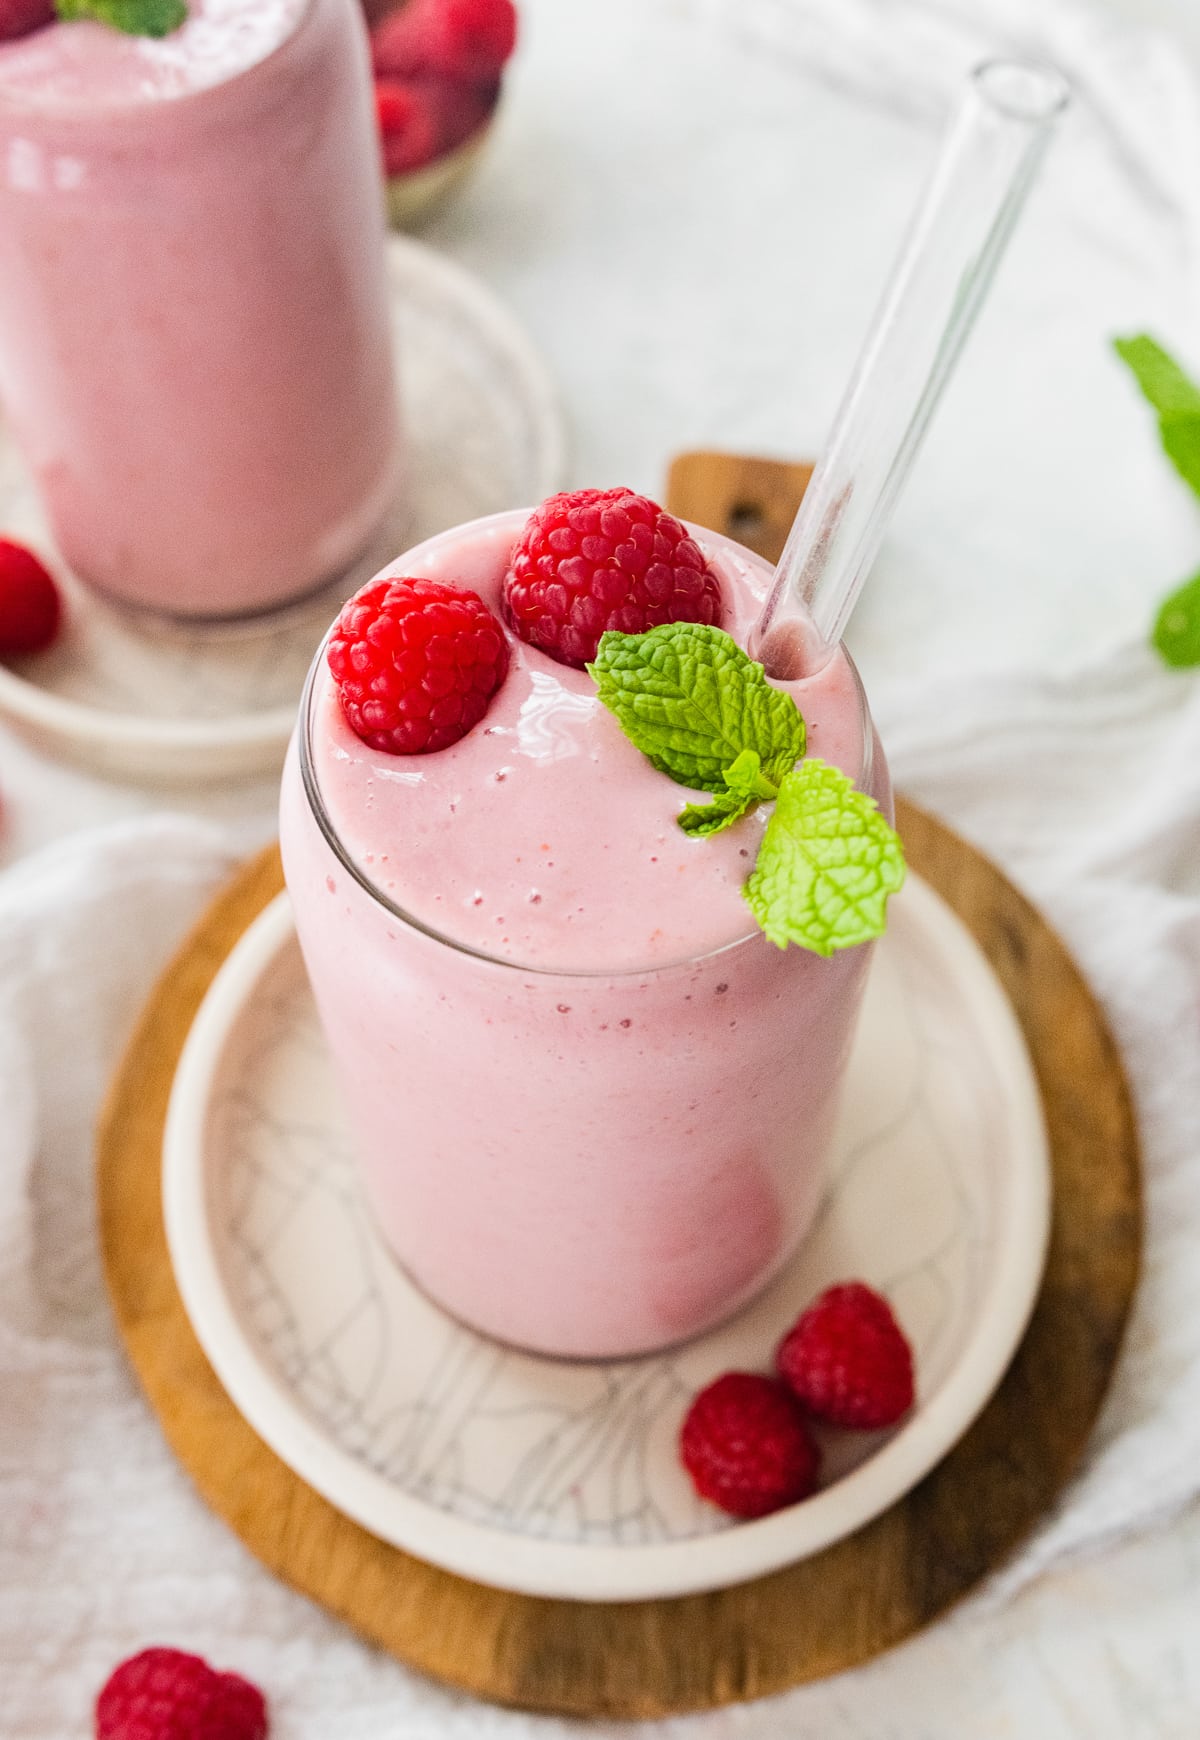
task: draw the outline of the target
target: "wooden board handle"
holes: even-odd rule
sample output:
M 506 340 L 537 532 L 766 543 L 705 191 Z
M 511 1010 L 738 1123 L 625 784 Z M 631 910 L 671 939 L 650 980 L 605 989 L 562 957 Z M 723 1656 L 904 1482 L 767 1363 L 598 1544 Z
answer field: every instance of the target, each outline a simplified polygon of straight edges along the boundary
M 683 453 L 674 459 L 668 472 L 667 505 L 672 514 L 728 536 L 773 563 L 777 562 L 812 474 L 813 465 L 705 451 Z

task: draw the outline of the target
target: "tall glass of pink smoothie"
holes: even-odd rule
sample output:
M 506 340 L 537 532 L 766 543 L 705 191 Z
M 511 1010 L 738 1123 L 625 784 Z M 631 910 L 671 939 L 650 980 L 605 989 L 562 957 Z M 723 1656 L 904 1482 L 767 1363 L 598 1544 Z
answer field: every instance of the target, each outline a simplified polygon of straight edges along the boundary
M 713 839 L 688 838 L 676 823 L 685 794 L 624 737 L 598 699 L 594 679 L 513 638 L 508 673 L 482 722 L 450 749 L 399 757 L 369 747 L 350 730 L 323 654 L 314 663 L 281 794 L 283 862 L 305 960 L 340 1080 L 369 1198 L 382 1233 L 415 1281 L 454 1315 L 507 1342 L 563 1356 L 625 1356 L 661 1347 L 705 1329 L 755 1294 L 789 1257 L 813 1218 L 842 1078 L 871 953 L 869 944 L 827 958 L 774 946 L 754 925 L 741 891 L 766 823 L 761 810 Z M 841 651 L 816 677 L 789 685 L 807 721 L 810 752 L 842 768 L 889 810 L 889 777 L 855 670 Z M 525 514 L 503 514 L 433 538 L 384 572 L 463 583 L 494 608 Z M 772 579 L 767 565 L 730 541 L 692 528 L 723 588 L 726 630 L 743 642 Z
M 37 480 L 61 554 L 80 578 L 118 600 L 183 616 L 219 616 L 259 611 L 310 590 L 348 565 L 369 542 L 397 486 L 398 432 L 385 279 L 382 191 L 364 24 L 357 0 L 189 0 L 187 23 L 158 41 L 87 22 L 57 22 L 0 46 L 0 397 Z

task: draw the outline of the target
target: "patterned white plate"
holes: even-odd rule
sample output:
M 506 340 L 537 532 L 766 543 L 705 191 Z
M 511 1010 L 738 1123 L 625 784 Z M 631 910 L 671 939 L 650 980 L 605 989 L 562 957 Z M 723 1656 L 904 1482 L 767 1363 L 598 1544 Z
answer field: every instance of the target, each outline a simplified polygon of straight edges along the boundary
M 31 478 L 4 423 L 0 420 L 0 530 L 42 550 L 63 582 L 68 604 L 67 629 L 51 651 L 0 669 L 0 711 L 48 750 L 109 773 L 142 779 L 216 779 L 271 771 L 280 767 L 312 652 L 341 603 L 385 561 L 435 532 L 487 513 L 537 500 L 561 486 L 565 462 L 564 425 L 545 366 L 511 315 L 470 274 L 419 242 L 394 236 L 388 242 L 388 267 L 407 449 L 405 496 L 355 568 L 300 604 L 237 624 L 185 624 L 111 605 L 73 581 L 54 552 Z
M 780 1280 L 731 1323 L 671 1353 L 623 1362 L 573 1363 L 521 1355 L 449 1320 L 407 1281 L 378 1240 L 356 1184 L 344 1121 L 284 895 L 246 933 L 213 983 L 182 1053 L 165 1135 L 164 1192 L 168 1240 L 182 1297 L 199 1339 L 236 1406 L 279 1456 L 338 1508 L 378 1536 L 467 1577 L 518 1591 L 579 1599 L 631 1599 L 723 1587 L 809 1555 L 867 1522 L 913 1486 L 955 1443 L 995 1389 L 1024 1330 L 1042 1272 L 1049 1221 L 1049 1164 L 1040 1101 L 1023 1039 L 1010 1007 L 972 937 L 929 888 L 914 877 L 892 906 L 888 934 L 879 947 L 852 1061 L 830 1181 L 814 1233 Z M 763 1368 L 782 1332 L 822 1286 L 856 1276 L 885 1289 L 916 1347 L 919 1397 L 915 1412 L 894 1433 L 827 1441 L 824 1487 L 811 1500 L 760 1521 L 736 1524 L 696 1499 L 676 1457 L 676 1435 L 690 1396 L 726 1368 Z

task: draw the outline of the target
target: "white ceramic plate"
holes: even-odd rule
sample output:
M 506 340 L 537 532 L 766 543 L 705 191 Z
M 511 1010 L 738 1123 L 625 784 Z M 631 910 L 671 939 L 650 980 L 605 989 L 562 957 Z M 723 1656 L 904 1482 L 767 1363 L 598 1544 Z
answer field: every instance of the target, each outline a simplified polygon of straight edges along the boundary
M 513 318 L 479 281 L 429 248 L 395 236 L 388 242 L 388 267 L 407 449 L 405 496 L 355 568 L 300 604 L 249 621 L 214 625 L 184 624 L 110 605 L 74 582 L 55 555 L 36 494 L 7 426 L 0 420 L 0 532 L 23 539 L 44 553 L 65 587 L 68 610 L 66 630 L 53 650 L 0 669 L 0 712 L 49 750 L 110 774 L 155 780 L 217 779 L 272 771 L 280 767 L 311 655 L 343 600 L 387 560 L 437 531 L 483 514 L 538 500 L 562 485 L 565 462 L 564 425 L 545 366 Z
M 338 1097 L 284 895 L 246 933 L 211 986 L 180 1060 L 165 1135 L 164 1184 L 167 1235 L 182 1297 L 199 1339 L 230 1396 L 256 1431 L 298 1475 L 373 1534 L 466 1577 L 522 1592 L 580 1599 L 635 1599 L 724 1587 L 810 1555 L 869 1521 L 912 1487 L 957 1441 L 998 1384 L 1028 1320 L 1043 1266 L 1049 1220 L 1049 1161 L 1040 1101 L 1022 1036 L 1005 997 L 970 934 L 928 887 L 914 877 L 896 900 L 876 958 L 850 1071 L 830 1182 L 814 1232 L 782 1278 L 731 1323 L 668 1354 L 621 1362 L 572 1363 L 527 1356 L 495 1344 L 447 1318 L 409 1283 L 378 1240 L 358 1190 Z M 919 1397 L 914 1413 L 891 1435 L 845 1435 L 827 1445 L 825 1486 L 813 1499 L 758 1522 L 734 1523 L 696 1498 L 675 1454 L 678 1429 L 691 1395 L 726 1368 L 761 1368 L 797 1312 L 826 1284 L 861 1277 L 887 1292 L 916 1349 Z

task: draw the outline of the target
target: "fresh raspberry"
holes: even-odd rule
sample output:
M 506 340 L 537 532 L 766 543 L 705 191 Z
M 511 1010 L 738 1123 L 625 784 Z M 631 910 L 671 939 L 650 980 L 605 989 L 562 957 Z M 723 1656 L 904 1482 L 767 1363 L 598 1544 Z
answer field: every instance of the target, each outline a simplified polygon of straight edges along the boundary
M 436 158 L 442 150 L 440 116 L 428 93 L 414 82 L 403 82 L 393 79 L 377 79 L 375 86 L 376 107 L 383 148 L 385 170 L 388 176 L 398 175 L 423 166 Z
M 23 545 L 0 537 L 0 655 L 19 655 L 41 651 L 50 645 L 58 633 L 61 617 L 61 604 L 58 588 L 43 564 Z
M 416 75 L 409 78 L 378 78 L 375 84 L 376 106 L 383 146 L 385 171 L 390 177 L 421 168 L 461 144 L 479 130 L 494 109 L 500 89 L 496 81 L 486 85 L 465 84 L 439 75 Z
M 464 143 L 480 129 L 495 109 L 499 96 L 499 81 L 494 79 L 486 83 L 468 83 L 447 78 L 439 77 L 428 81 L 428 97 L 438 116 L 440 152 L 445 153 Z
M 475 592 L 425 578 L 384 578 L 372 581 L 345 605 L 330 635 L 327 656 L 346 717 L 356 734 L 372 747 L 394 754 L 414 754 L 444 749 L 464 736 L 483 716 L 508 671 L 509 647 L 502 626 Z
M 761 1375 L 733 1372 L 719 1378 L 696 1396 L 682 1425 L 680 1444 L 682 1459 L 699 1493 L 733 1515 L 745 1518 L 759 1517 L 808 1497 L 816 1486 L 820 1456 L 793 1398 L 781 1384 Z
M 54 0 L 0 0 L 0 40 L 9 40 L 22 36 L 53 22 L 55 15 Z
M 849 1429 L 877 1429 L 894 1424 L 909 1410 L 915 1397 L 912 1351 L 886 1300 L 860 1281 L 831 1287 L 807 1309 L 781 1343 L 776 1357 L 779 1374 L 806 1410 L 820 1420 Z
M 169 1648 L 149 1648 L 119 1665 L 96 1699 L 95 1740 L 264 1740 L 268 1727 L 265 1699 L 253 1685 L 236 1674 L 215 1672 L 200 1657 Z
M 515 50 L 518 18 L 512 0 L 409 0 L 382 20 L 371 33 L 373 61 L 376 75 L 401 78 L 424 73 L 441 73 L 462 81 L 488 81 L 496 76 Z
M 581 667 L 594 657 L 602 634 L 610 629 L 634 634 L 675 620 L 713 625 L 721 618 L 721 590 L 701 551 L 680 522 L 649 499 L 625 489 L 585 490 L 551 496 L 532 514 L 513 553 L 502 593 L 508 619 L 520 637 L 563 663 Z

